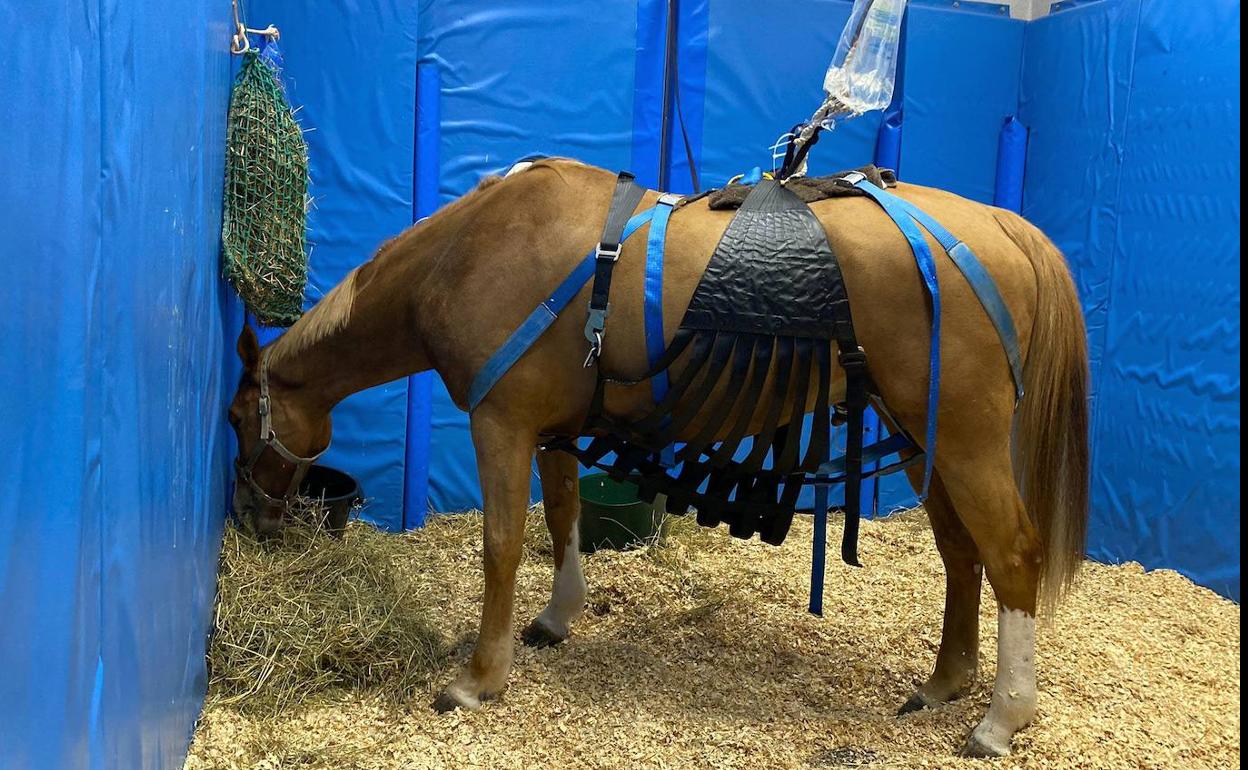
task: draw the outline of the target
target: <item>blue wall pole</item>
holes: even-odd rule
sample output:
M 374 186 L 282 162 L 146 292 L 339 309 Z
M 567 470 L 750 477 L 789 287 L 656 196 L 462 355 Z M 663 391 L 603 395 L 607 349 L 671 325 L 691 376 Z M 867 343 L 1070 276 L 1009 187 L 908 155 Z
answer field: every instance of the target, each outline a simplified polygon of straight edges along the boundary
M 417 221 L 432 214 L 439 207 L 440 157 L 440 74 L 436 62 L 422 62 L 417 65 L 416 112 L 416 128 L 414 162 L 413 220 Z M 423 527 L 428 507 L 428 479 L 432 408 L 431 404 L 432 372 L 423 372 L 408 377 L 408 390 L 403 517 L 404 529 Z

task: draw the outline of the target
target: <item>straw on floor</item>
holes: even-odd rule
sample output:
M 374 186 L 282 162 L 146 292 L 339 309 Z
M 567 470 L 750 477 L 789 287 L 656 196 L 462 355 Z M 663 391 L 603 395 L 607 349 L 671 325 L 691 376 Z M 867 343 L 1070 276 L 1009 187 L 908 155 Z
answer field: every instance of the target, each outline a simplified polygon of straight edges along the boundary
M 211 690 L 186 770 L 307 768 L 362 769 L 423 768 L 1227 768 L 1240 766 L 1240 608 L 1172 572 L 1089 564 L 1076 590 L 1055 618 L 1039 630 L 1040 716 L 1016 739 L 1014 756 L 996 763 L 958 759 L 953 754 L 988 703 L 995 658 L 994 602 L 985 594 L 980 684 L 967 698 L 941 709 L 896 719 L 893 713 L 932 666 L 939 635 L 944 581 L 925 517 L 919 512 L 863 524 L 864 569 L 831 566 L 824 619 L 804 612 L 809 565 L 809 524 L 801 520 L 780 549 L 679 523 L 666 545 L 625 553 L 601 552 L 586 559 L 590 604 L 572 639 L 553 649 L 519 648 L 509 690 L 479 712 L 436 715 L 427 706 L 468 654 L 482 592 L 480 519 L 476 515 L 436 517 L 424 531 L 394 537 L 355 523 L 342 543 L 323 541 L 301 556 L 294 545 L 279 554 L 231 534 L 224 553 L 225 583 L 244 575 L 247 589 L 224 593 L 219 618 L 238 646 L 260 645 L 265 663 L 240 664 L 218 634 Z M 517 626 L 540 610 L 550 591 L 549 547 L 539 515 L 533 515 L 518 584 Z M 389 606 L 397 609 L 379 626 L 371 622 L 344 637 L 332 618 L 377 618 Z M 262 625 L 243 603 L 259 598 L 260 590 L 271 605 Z M 404 643 L 425 650 L 401 664 Z M 327 569 L 341 577 L 317 581 L 316 569 Z M 310 649 L 333 666 L 311 665 Z M 261 685 L 249 679 L 258 668 L 267 677 Z M 374 655 L 377 671 L 361 665 Z

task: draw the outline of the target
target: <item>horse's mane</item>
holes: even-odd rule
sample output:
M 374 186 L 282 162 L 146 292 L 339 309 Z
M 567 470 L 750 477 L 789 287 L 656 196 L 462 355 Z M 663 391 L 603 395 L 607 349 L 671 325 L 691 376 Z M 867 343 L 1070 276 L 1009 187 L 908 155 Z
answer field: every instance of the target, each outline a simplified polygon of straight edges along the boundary
M 361 265 L 350 272 L 288 330 L 271 345 L 267 354 L 271 365 L 292 357 L 342 328 L 349 322 L 357 292 L 357 278 Z M 504 176 L 490 175 L 481 179 L 473 190 L 440 209 L 439 215 L 452 212 L 474 201 L 481 192 L 503 182 Z M 397 246 L 421 227 L 423 220 L 403 233 L 384 242 L 369 261 L 375 260 Z
M 348 275 L 306 313 L 284 334 L 274 342 L 268 352 L 269 363 L 273 364 L 293 356 L 345 326 L 350 317 L 356 293 L 356 278 L 359 267 L 351 271 Z

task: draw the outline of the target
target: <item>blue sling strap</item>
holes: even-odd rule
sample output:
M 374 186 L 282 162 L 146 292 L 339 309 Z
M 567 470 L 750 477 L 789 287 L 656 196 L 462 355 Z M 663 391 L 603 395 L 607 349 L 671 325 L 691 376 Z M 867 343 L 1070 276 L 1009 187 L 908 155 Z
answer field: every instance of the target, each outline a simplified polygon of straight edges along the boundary
M 474 378 L 469 393 L 469 411 L 473 411 L 495 385 L 553 323 L 559 314 L 584 287 L 594 275 L 597 261 L 597 249 L 591 250 L 546 300 L 541 303 L 490 358 Z M 624 227 L 623 241 L 627 239 L 640 228 L 649 222 L 655 213 L 655 209 L 649 209 L 633 216 Z
M 972 250 L 932 217 L 910 202 L 892 195 L 906 212 L 939 241 L 974 291 L 997 332 L 1008 360 L 1016 392 L 1016 400 L 1021 400 L 1024 394 L 1021 355 L 1017 332 L 1012 317 L 996 283 Z
M 644 289 L 644 311 L 646 346 L 651 367 L 657 366 L 666 351 L 663 318 L 663 275 L 665 256 L 665 244 L 668 222 L 676 204 L 681 200 L 680 196 L 665 194 L 659 200 L 654 210 L 648 235 Z M 669 375 L 665 369 L 652 378 L 653 399 L 657 403 L 661 402 L 669 387 Z
M 920 499 L 925 499 L 929 492 L 936 451 L 936 433 L 941 361 L 940 352 L 941 304 L 934 258 L 925 238 L 908 210 L 901 205 L 901 199 L 881 189 L 864 177 L 855 184 L 874 199 L 895 223 L 909 243 L 932 304 L 931 344 L 930 348 L 928 414 L 924 451 L 925 455 L 925 467 Z
M 649 362 L 652 368 L 657 367 L 666 351 L 663 318 L 663 275 L 665 256 L 665 245 L 668 221 L 681 196 L 668 193 L 661 196 L 655 208 L 648 235 L 644 289 L 644 315 L 646 344 Z M 651 379 L 654 404 L 661 403 L 669 390 L 671 377 L 665 368 Z M 675 466 L 675 447 L 669 444 L 661 453 L 661 463 L 666 467 Z

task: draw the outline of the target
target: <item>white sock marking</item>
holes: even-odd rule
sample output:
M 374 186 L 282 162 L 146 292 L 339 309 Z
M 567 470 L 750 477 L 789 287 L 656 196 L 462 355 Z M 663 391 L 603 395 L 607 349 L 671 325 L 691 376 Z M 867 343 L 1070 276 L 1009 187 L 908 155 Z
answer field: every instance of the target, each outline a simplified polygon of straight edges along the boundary
M 1034 655 L 1035 645 L 1035 618 L 1020 610 L 1003 610 L 998 615 L 998 666 L 991 704 L 986 716 L 973 732 L 973 738 L 983 746 L 1000 755 L 1008 754 L 1012 735 L 1031 721 L 1035 714 L 1037 695 Z
M 555 571 L 551 600 L 538 617 L 538 621 L 548 630 L 564 637 L 568 635 L 572 623 L 579 618 L 583 611 L 587 593 L 587 585 L 583 575 L 579 547 L 579 530 L 574 525 L 565 549 L 562 566 Z

